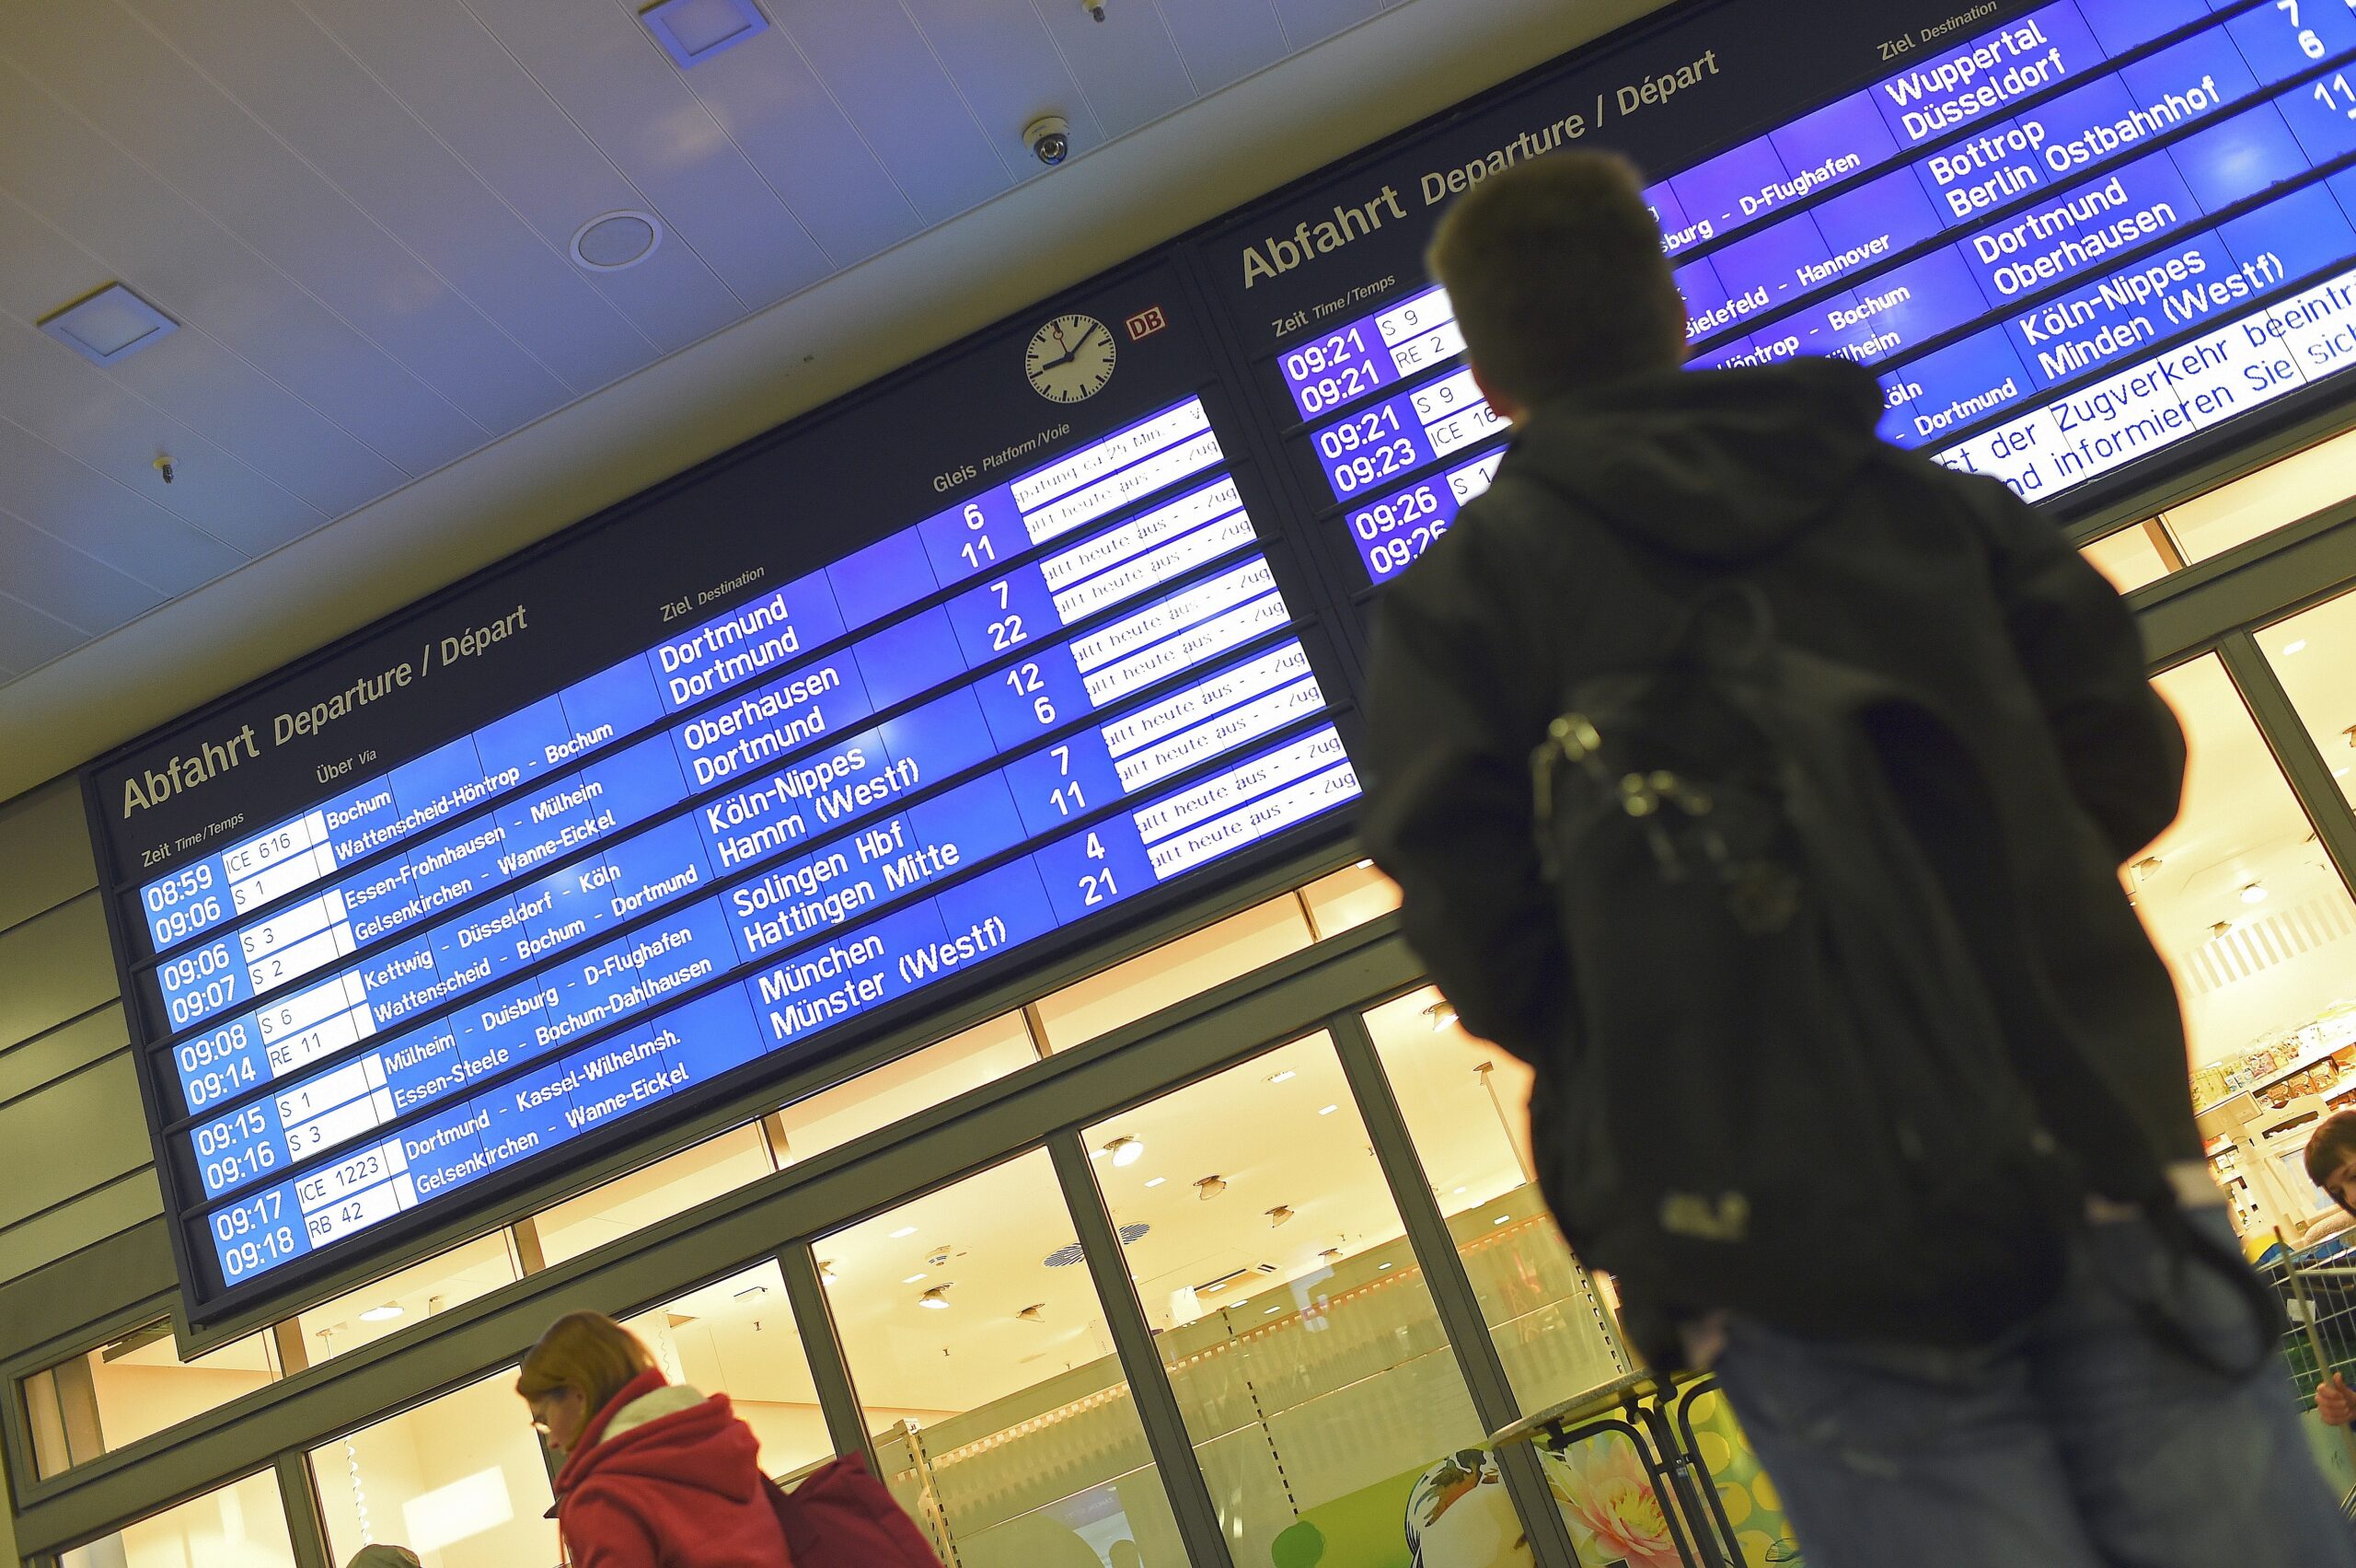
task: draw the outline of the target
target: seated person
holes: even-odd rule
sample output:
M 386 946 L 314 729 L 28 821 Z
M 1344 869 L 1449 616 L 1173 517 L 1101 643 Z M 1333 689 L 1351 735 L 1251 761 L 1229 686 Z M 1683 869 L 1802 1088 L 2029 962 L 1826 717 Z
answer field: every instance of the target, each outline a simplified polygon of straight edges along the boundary
M 2311 1180 L 2349 1214 L 2356 1216 L 2356 1110 L 2342 1110 L 2319 1122 L 2304 1149 L 2304 1167 Z M 2345 1374 L 2335 1369 L 2316 1389 L 2316 1413 L 2328 1424 L 2346 1426 L 2356 1417 L 2356 1388 L 2351 1388 Z M 2306 1239 L 2321 1234 L 2311 1227 Z

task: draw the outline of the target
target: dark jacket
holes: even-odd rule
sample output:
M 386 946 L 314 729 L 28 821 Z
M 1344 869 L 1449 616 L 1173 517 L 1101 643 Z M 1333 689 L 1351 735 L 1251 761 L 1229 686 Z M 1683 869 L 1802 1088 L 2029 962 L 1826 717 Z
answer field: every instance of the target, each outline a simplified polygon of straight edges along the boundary
M 558 1516 L 572 1568 L 791 1568 L 785 1539 L 757 1466 L 757 1441 L 723 1393 L 706 1398 L 690 1388 L 667 1385 L 660 1371 L 647 1371 L 625 1386 L 590 1421 L 554 1481 Z
M 2057 1135 L 2080 1150 L 2097 1186 L 2138 1148 L 2166 1161 L 2199 1155 L 2173 986 L 2124 894 L 2116 870 L 2166 826 L 2178 809 L 2184 758 L 2182 733 L 2149 685 L 2135 628 L 2117 595 L 2050 525 L 1994 479 L 1959 475 L 1878 441 L 1879 387 L 1868 374 L 1841 360 L 1807 360 L 1771 369 L 1663 373 L 1540 407 L 1524 422 L 1493 487 L 1380 600 L 1370 688 L 1370 789 L 1361 829 L 1376 860 L 1403 885 L 1404 932 L 1469 1028 L 1544 1069 L 1554 1053 L 1576 1051 L 1575 988 L 1533 851 L 1529 757 L 1573 683 L 1657 657 L 1680 604 L 1714 579 L 1743 578 L 1764 591 L 1786 641 L 1910 683 L 1945 709 L 1992 788 L 2004 838 L 1984 862 L 2013 867 L 2011 889 L 1958 889 L 1958 918 L 2002 907 L 2042 961 L 2048 1006 L 2035 1022 L 2007 1019 L 2015 1041 L 2075 1039 L 2079 1048 L 2015 1050 Z

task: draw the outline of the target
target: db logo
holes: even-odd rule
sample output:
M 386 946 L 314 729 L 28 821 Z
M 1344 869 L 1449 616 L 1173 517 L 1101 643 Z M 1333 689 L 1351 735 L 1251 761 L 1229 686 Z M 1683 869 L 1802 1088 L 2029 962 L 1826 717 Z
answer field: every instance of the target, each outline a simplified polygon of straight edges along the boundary
M 1140 340 L 1164 329 L 1169 324 L 1161 308 L 1157 305 L 1126 318 L 1126 327 L 1131 341 Z

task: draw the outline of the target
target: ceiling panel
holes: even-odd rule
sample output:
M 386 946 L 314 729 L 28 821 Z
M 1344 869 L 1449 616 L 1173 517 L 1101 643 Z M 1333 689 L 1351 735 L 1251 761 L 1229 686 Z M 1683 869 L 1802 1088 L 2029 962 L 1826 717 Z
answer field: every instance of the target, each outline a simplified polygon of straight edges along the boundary
M 1180 0 L 1162 10 L 1184 64 L 1199 91 L 1210 91 L 1275 63 L 1293 50 L 1271 0 Z
M 645 196 L 680 240 L 695 248 L 749 308 L 771 303 L 824 276 L 831 269 L 812 236 L 777 198 L 642 27 L 615 6 L 592 0 L 553 6 L 547 0 L 468 0 L 470 9 Z M 759 38 L 733 53 L 764 43 Z
M 1106 134 L 1030 0 L 903 0 L 1000 155 L 1020 180 L 1046 172 L 1022 141 L 1022 129 L 1042 113 L 1059 113 L 1069 121 L 1075 155 L 1103 145 Z M 1267 0 L 1243 0 L 1265 7 Z
M 903 6 L 889 0 L 864 6 L 847 6 L 838 0 L 772 0 L 777 20 L 831 86 L 838 101 L 928 225 L 941 222 L 1008 188 L 1013 177 L 924 37 Z
M 248 559 L 320 525 L 327 516 L 192 432 L 103 380 L 37 351 L 29 328 L 12 320 L 0 323 L 0 415 L 84 466 L 136 485 L 158 506 Z M 176 482 L 167 488 L 153 465 L 165 453 L 175 460 Z
M 411 475 L 436 468 L 479 443 L 481 431 L 324 307 L 61 106 L 17 69 L 0 76 L 0 144 L 8 150 L 0 176 L 17 199 L 71 236 L 94 258 L 90 289 L 114 278 L 129 282 L 184 326 L 202 329 Z
M 10 52 L 64 103 L 104 126 L 107 137 L 408 369 L 476 426 L 475 440 L 545 412 L 565 399 L 562 386 L 473 306 L 133 15 L 111 2 L 79 7 L 32 7 L 9 32 Z M 268 49 L 270 40 L 256 35 L 245 46 Z
M 4 591 L 0 591 L 0 663 L 25 672 L 61 656 L 87 640 L 86 635 Z
M 1381 6 L 1380 0 L 1275 0 L 1296 49 L 1314 43 L 1374 15 Z
M 921 231 L 923 221 L 907 195 L 889 178 L 877 154 L 849 120 L 837 98 L 791 38 L 775 30 L 697 66 L 687 83 L 748 161 L 802 223 L 835 267 L 848 266 Z
M 0 510 L 0 578 L 10 593 L 89 636 L 113 628 L 165 600 L 164 592 L 124 575 L 4 510 Z
M 242 563 L 243 556 L 168 513 L 126 485 L 82 465 L 13 423 L 0 420 L 0 473 L 7 476 L 8 508 L 72 545 L 170 594 L 185 592 Z
M 376 496 L 398 479 L 398 472 L 191 329 L 176 333 L 107 375 L 95 374 L 78 356 L 35 330 L 35 317 L 87 281 L 93 263 L 43 222 L 6 195 L 0 195 L 0 226 L 9 236 L 0 250 L 0 413 L 97 470 L 127 480 L 154 483 L 153 460 L 167 452 L 181 461 L 180 481 L 156 497 L 168 510 L 251 556 Z M 228 432 L 250 455 L 242 459 L 179 419 L 155 393 L 180 371 L 197 375 L 201 386 L 178 398 L 210 429 Z M 296 478 L 317 480 L 308 499 L 287 486 L 290 467 Z
M 1187 73 L 1154 0 L 1106 0 L 1106 20 L 1098 23 L 1076 0 L 1033 0 L 1033 5 L 1080 86 L 1107 137 L 1116 137 L 1179 109 L 1196 96 L 1198 89 Z
M 550 246 L 563 250 L 583 224 L 608 211 L 645 207 L 647 199 L 458 0 L 403 0 L 397 7 L 374 0 L 297 0 L 306 13 L 433 130 L 435 136 Z M 589 285 L 627 315 L 662 352 L 671 352 L 723 327 L 742 314 L 743 304 L 693 250 L 669 243 L 627 271 L 589 274 Z
M 133 0 L 140 13 L 246 109 L 562 383 L 567 397 L 593 389 L 641 364 L 653 354 L 651 342 L 597 294 L 560 246 L 543 241 L 350 55 L 287 0 L 238 0 L 239 26 L 223 27 L 223 0 Z

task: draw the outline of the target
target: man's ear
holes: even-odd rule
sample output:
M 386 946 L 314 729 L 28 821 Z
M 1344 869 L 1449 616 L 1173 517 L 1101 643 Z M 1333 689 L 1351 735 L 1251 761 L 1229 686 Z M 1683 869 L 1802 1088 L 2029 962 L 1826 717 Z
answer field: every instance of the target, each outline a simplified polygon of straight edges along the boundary
M 1509 423 L 1519 423 L 1527 412 L 1527 409 L 1518 401 L 1497 391 L 1484 375 L 1479 364 L 1474 362 L 1468 366 L 1475 386 L 1479 388 L 1491 409 Z

